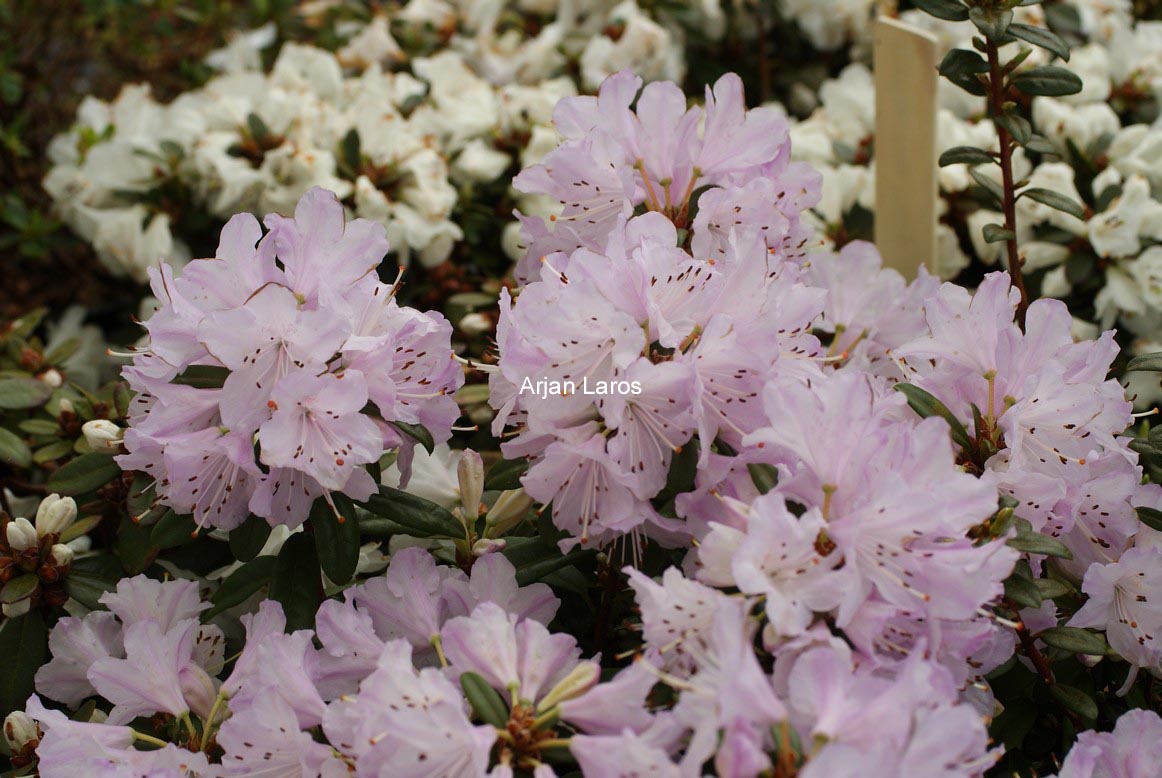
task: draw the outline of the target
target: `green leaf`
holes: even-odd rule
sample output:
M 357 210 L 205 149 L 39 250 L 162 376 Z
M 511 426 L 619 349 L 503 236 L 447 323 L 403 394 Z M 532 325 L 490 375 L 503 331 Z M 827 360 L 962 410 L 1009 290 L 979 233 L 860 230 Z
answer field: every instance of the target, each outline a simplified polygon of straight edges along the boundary
M 1032 532 L 1020 534 L 1006 542 L 1009 546 L 1019 551 L 1026 553 L 1056 557 L 1066 559 L 1073 559 L 1072 552 L 1062 543 L 1047 536 Z
M 271 135 L 270 130 L 258 114 L 250 113 L 247 117 L 247 127 L 253 139 L 258 140 L 266 138 Z
M 312 506 L 309 518 L 317 544 L 319 560 L 323 571 L 331 582 L 340 585 L 347 583 L 354 574 L 358 563 L 360 547 L 359 521 L 352 503 L 346 495 L 337 492 L 332 494 L 335 510 L 322 498 L 316 500 Z
M 460 678 L 460 684 L 475 714 L 481 721 L 494 727 L 502 728 L 506 726 L 509 718 L 509 712 L 503 700 L 497 691 L 490 686 L 479 674 L 472 672 L 464 672 Z
M 1006 112 L 994 118 L 994 122 L 1004 128 L 1016 143 L 1023 146 L 1032 138 L 1032 127 L 1029 121 L 1023 117 L 1013 112 Z
M 1083 85 L 1081 79 L 1075 73 L 1065 68 L 1051 65 L 1037 67 L 1015 74 L 1011 80 L 1011 84 L 1027 95 L 1042 96 L 1062 96 L 1075 94 L 1081 91 Z
M 953 22 L 969 20 L 969 11 L 962 3 L 955 0 L 913 0 L 912 5 L 934 17 Z
M 286 632 L 313 628 L 315 613 L 321 601 L 322 589 L 319 574 L 319 564 L 314 538 L 308 533 L 302 532 L 291 535 L 284 544 L 274 563 L 270 586 L 270 598 L 281 603 L 286 617 Z
M 27 468 L 31 463 L 31 451 L 27 443 L 17 435 L 5 428 L 0 428 L 0 461 L 19 468 Z
M 121 469 L 113 458 L 105 454 L 89 453 L 80 456 L 65 464 L 51 475 L 48 482 L 49 491 L 68 496 L 74 496 L 94 491 L 121 475 Z
M 1012 21 L 1013 15 L 1012 10 L 1005 8 L 989 8 L 981 6 L 975 6 L 969 9 L 969 18 L 981 33 L 990 39 L 996 41 L 1003 38 Z
M 1066 708 L 1088 720 L 1096 720 L 1098 713 L 1097 705 L 1089 695 L 1076 688 L 1059 683 L 1049 686 L 1049 691 L 1056 701 Z
M 986 224 L 982 231 L 986 243 L 992 243 L 1003 242 L 1015 239 L 1015 233 L 998 224 Z
M 1070 57 L 1069 46 L 1061 37 L 1047 29 L 1020 23 L 1011 23 L 1008 28 L 1008 34 L 1049 51 L 1067 62 Z
M 150 544 L 158 549 L 167 549 L 177 547 L 190 542 L 196 538 L 198 532 L 198 528 L 192 516 L 187 514 L 180 515 L 169 509 L 152 528 L 150 535 Z
M 353 127 L 344 137 L 340 144 L 340 153 L 339 158 L 342 164 L 344 164 L 353 177 L 358 175 L 361 165 L 361 146 L 359 132 Z
M 101 523 L 103 517 L 99 515 L 91 515 L 79 519 L 63 530 L 60 534 L 58 543 L 68 543 L 92 531 L 97 525 Z
M 407 528 L 410 534 L 420 537 L 438 537 L 461 538 L 465 536 L 464 526 L 451 512 L 439 505 L 417 496 L 386 486 L 380 486 L 379 493 L 359 505 L 375 515 L 388 519 Z
M 41 436 L 55 436 L 61 432 L 60 425 L 55 421 L 44 419 L 29 419 L 21 422 L 18 426 L 19 429 L 27 434 Z
M 971 168 L 968 172 L 976 183 L 992 196 L 998 205 L 1003 203 L 1004 198 L 1003 191 L 998 183 L 986 176 L 982 174 L 975 168 Z
M 778 479 L 778 472 L 776 468 L 770 464 L 760 463 L 749 463 L 747 466 L 748 472 L 757 490 L 762 494 L 766 494 L 777 485 Z
M 501 460 L 492 465 L 487 471 L 485 479 L 485 490 L 503 491 L 521 487 L 520 479 L 530 466 L 528 460 L 522 458 L 514 460 Z
M 1040 578 L 1033 581 L 1043 599 L 1053 599 L 1074 593 L 1074 589 L 1065 582 L 1053 579 L 1048 579 Z
M 956 164 L 966 164 L 971 165 L 995 163 L 995 157 L 985 150 L 969 146 L 957 146 L 944 151 L 939 158 L 939 166 L 944 167 Z
M 1104 638 L 1100 634 L 1083 629 L 1065 626 L 1059 626 L 1043 630 L 1037 636 L 1047 645 L 1065 650 L 1072 653 L 1096 656 L 1104 656 L 1110 653 L 1110 647 Z
M 1043 155 L 1052 155 L 1056 157 L 1061 157 L 1061 151 L 1047 139 L 1040 135 L 1032 134 L 1024 146 L 1027 151 L 1036 152 Z
M 115 552 L 125 572 L 132 576 L 141 573 L 156 559 L 157 549 L 150 543 L 150 528 L 133 522 L 129 517 L 123 516 L 119 525 L 115 545 Z M 172 512 L 167 509 L 166 513 Z
M 52 394 L 52 387 L 45 383 L 34 378 L 17 377 L 13 378 L 0 379 L 0 409 L 9 410 L 16 410 L 33 408 L 41 406 L 49 400 Z
M 116 582 L 100 576 L 92 572 L 78 568 L 74 566 L 64 580 L 65 587 L 70 597 L 91 610 L 99 610 L 104 609 L 104 605 L 100 602 L 100 597 L 104 594 L 115 590 Z
M 1162 352 L 1154 352 L 1133 357 L 1128 363 L 1126 367 L 1126 372 L 1139 371 L 1162 372 Z
M 1028 188 L 1021 192 L 1017 198 L 1025 197 L 1076 217 L 1080 220 L 1085 220 L 1085 210 L 1083 206 L 1070 198 L 1052 190 L 1041 188 Z
M 977 76 L 989 72 L 989 64 L 976 52 L 964 49 L 952 49 L 942 60 L 938 69 L 940 74 L 959 87 L 972 94 L 983 97 L 986 93 L 986 89 Z
M 203 621 L 207 621 L 222 612 L 241 604 L 264 587 L 270 583 L 276 564 L 276 557 L 271 555 L 258 557 L 242 565 L 227 577 L 210 597 L 211 607 L 202 616 Z
M 1039 608 L 1042 603 L 1042 596 L 1032 580 L 1024 576 L 1015 573 L 1003 582 L 1005 597 L 1022 606 L 1032 608 Z
M 433 453 L 435 444 L 432 435 L 423 425 L 417 424 L 412 424 L 396 421 L 390 421 L 387 423 L 394 427 L 402 433 L 420 443 L 429 454 Z
M 221 388 L 230 372 L 227 368 L 213 365 L 191 365 L 182 373 L 173 379 L 172 383 L 190 386 L 196 388 Z
M 1146 507 L 1136 507 L 1135 509 L 1140 521 L 1147 526 L 1157 531 L 1162 531 L 1162 511 Z
M 70 440 L 59 440 L 37 449 L 33 454 L 33 461 L 38 464 L 43 464 L 57 460 L 70 455 L 74 450 L 74 442 Z
M 596 554 L 596 550 L 576 548 L 565 555 L 558 553 L 551 557 L 524 567 L 516 571 L 516 581 L 521 586 L 526 586 L 542 579 L 552 573 L 567 567 L 574 566 L 581 562 L 590 558 Z
M 252 514 L 244 522 L 229 533 L 229 543 L 231 552 L 237 560 L 247 562 L 257 557 L 270 536 L 272 529 L 271 525 L 264 519 Z
M 9 605 L 28 598 L 35 592 L 40 583 L 39 577 L 33 573 L 27 573 L 10 579 L 0 590 L 0 603 Z
M 924 419 L 934 415 L 942 418 L 949 424 L 953 441 L 963 449 L 971 449 L 972 441 L 963 425 L 955 416 L 939 399 L 922 389 L 911 384 L 903 383 L 897 383 L 894 388 L 904 394 L 910 407 Z
M 0 672 L 0 718 L 15 710 L 23 710 L 27 700 L 34 690 L 34 674 L 48 660 L 47 631 L 43 618 L 39 610 L 33 610 L 22 616 L 5 620 L 0 626 Z

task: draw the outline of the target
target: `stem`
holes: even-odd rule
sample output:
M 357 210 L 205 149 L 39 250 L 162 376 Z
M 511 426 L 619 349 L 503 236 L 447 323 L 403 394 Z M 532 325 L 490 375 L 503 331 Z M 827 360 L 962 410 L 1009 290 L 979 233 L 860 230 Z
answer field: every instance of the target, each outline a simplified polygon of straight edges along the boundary
M 205 751 L 211 739 L 211 734 L 214 730 L 216 717 L 222 705 L 227 700 L 227 695 L 220 690 L 206 719 L 204 730 L 205 736 L 202 743 L 201 750 Z
M 1006 241 L 1009 273 L 1013 287 L 1019 291 L 1021 299 L 1016 312 L 1017 322 L 1023 332 L 1025 324 L 1025 316 L 1029 301 L 1021 270 L 1024 261 L 1019 257 L 1016 238 L 1015 191 L 1012 166 L 1012 139 L 1008 132 L 996 119 L 1004 114 L 1005 92 L 1004 74 L 999 61 L 998 46 L 992 39 L 987 39 L 986 48 L 990 70 L 989 87 L 990 111 L 998 136 L 1003 187 L 1003 209 L 1006 229 L 1014 236 Z
M 138 732 L 134 730 L 135 731 L 131 731 L 131 737 L 134 742 L 139 742 L 154 745 L 160 748 L 164 748 L 170 744 L 167 742 L 155 737 Z
M 1023 622 L 1018 621 L 1015 631 L 1021 645 L 1023 653 L 1029 658 L 1044 682 L 1048 685 L 1055 685 L 1055 679 L 1051 668 L 1047 659 L 1036 646 L 1034 639 Z M 1019 616 L 1019 609 L 1015 602 L 1005 599 L 1005 607 L 1010 609 Z

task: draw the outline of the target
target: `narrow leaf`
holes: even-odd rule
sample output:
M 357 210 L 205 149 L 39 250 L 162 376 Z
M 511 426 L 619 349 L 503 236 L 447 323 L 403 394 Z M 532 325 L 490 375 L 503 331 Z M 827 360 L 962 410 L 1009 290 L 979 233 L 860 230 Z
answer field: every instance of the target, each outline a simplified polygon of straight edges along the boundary
M 939 158 L 939 166 L 944 167 L 956 164 L 965 164 L 972 165 L 993 163 L 997 160 L 985 150 L 969 146 L 957 146 L 944 151 Z
M 1037 635 L 1047 645 L 1075 653 L 1096 656 L 1105 656 L 1110 652 L 1110 648 L 1106 641 L 1100 634 L 1083 629 L 1065 626 L 1047 628 Z
M 191 365 L 185 371 L 173 379 L 172 383 L 186 385 L 196 388 L 221 388 L 230 372 L 227 368 L 213 365 Z
M 485 481 L 485 489 L 490 490 L 503 491 L 521 487 L 520 479 L 529 467 L 529 462 L 523 458 L 514 460 L 501 460 L 492 465 L 487 471 Z
M 906 396 L 909 406 L 924 419 L 934 415 L 944 419 L 949 424 L 953 441 L 964 450 L 972 447 L 972 441 L 963 425 L 955 416 L 939 399 L 922 389 L 911 384 L 899 383 L 894 388 Z
M 479 674 L 472 672 L 464 672 L 460 678 L 461 686 L 473 710 L 479 719 L 485 723 L 500 728 L 506 727 L 509 717 L 509 712 L 503 700 L 497 691 L 490 686 Z
M 1096 704 L 1090 696 L 1078 689 L 1059 683 L 1055 683 L 1049 687 L 1049 691 L 1056 701 L 1066 708 L 1089 720 L 1095 720 L 1098 715 L 1098 709 Z
M 423 425 L 417 424 L 412 424 L 396 421 L 390 421 L 389 424 L 394 427 L 402 433 L 420 443 L 426 451 L 430 454 L 434 452 L 435 443 L 431 433 Z
M 1070 57 L 1068 44 L 1059 36 L 1048 29 L 1020 23 L 1011 23 L 1008 28 L 1008 34 L 1049 51 L 1063 60 L 1068 61 Z
M 312 506 L 309 518 L 316 540 L 321 568 L 331 582 L 341 585 L 347 583 L 354 574 L 358 563 L 360 546 L 359 522 L 350 499 L 340 493 L 334 493 L 332 497 L 336 511 L 323 498 L 317 499 Z
M 198 528 L 192 516 L 187 514 L 178 514 L 171 510 L 165 513 L 157 523 L 153 525 L 150 535 L 150 544 L 158 549 L 167 549 L 177 547 L 193 541 L 197 537 Z
M 1162 372 L 1162 352 L 1154 352 L 1133 357 L 1128 363 L 1126 367 L 1126 372 L 1141 371 Z
M 244 522 L 229 533 L 229 544 L 232 553 L 237 560 L 247 562 L 257 557 L 270 536 L 272 529 L 271 525 L 264 519 L 251 514 Z
M 7 604 L 12 604 L 28 598 L 38 588 L 40 581 L 39 577 L 33 573 L 27 573 L 11 579 L 0 589 L 0 603 Z
M 0 663 L 0 718 L 15 710 L 23 710 L 27 700 L 34 690 L 34 676 L 38 668 L 48 660 L 47 631 L 43 618 L 39 610 L 33 610 L 22 616 L 5 620 L 0 625 L 0 657 L 5 658 Z
M 1041 96 L 1063 96 L 1075 94 L 1081 91 L 1083 85 L 1081 79 L 1075 73 L 1065 68 L 1051 65 L 1033 68 L 1014 75 L 1010 82 L 1018 89 L 1028 95 Z
M 913 0 L 912 5 L 934 17 L 944 20 L 954 22 L 967 20 L 969 16 L 968 10 L 962 3 L 955 0 Z
M 1066 559 L 1073 559 L 1072 552 L 1061 542 L 1038 533 L 1031 533 L 1018 535 L 1007 542 L 1009 546 L 1021 552 L 1039 555 L 1050 556 Z
M 201 617 L 205 621 L 226 610 L 241 604 L 270 583 L 276 562 L 276 556 L 260 556 L 242 565 L 223 581 L 210 598 L 212 605 Z
M 9 410 L 18 410 L 39 407 L 49 400 L 52 394 L 52 387 L 45 383 L 34 378 L 17 377 L 13 378 L 0 379 L 0 409 Z
M 986 243 L 990 243 L 1003 242 L 1015 239 L 1015 233 L 998 224 L 986 224 L 983 229 L 983 233 Z
M 1140 521 L 1147 526 L 1157 531 L 1162 531 L 1162 511 L 1151 508 L 1139 506 L 1135 508 Z
M 986 94 L 986 89 L 977 76 L 988 72 L 989 68 L 988 63 L 976 52 L 964 49 L 952 49 L 942 60 L 938 69 L 940 74 L 959 87 L 972 94 L 982 96 Z
M 378 493 L 359 505 L 373 514 L 393 521 L 408 528 L 410 534 L 420 537 L 439 537 L 462 538 L 465 533 L 463 525 L 448 510 L 433 502 L 388 486 L 381 486 Z
M 770 464 L 760 463 L 751 463 L 747 465 L 748 472 L 757 490 L 762 494 L 766 494 L 777 485 L 778 479 L 778 473 L 776 468 Z
M 1039 608 L 1042 603 L 1042 595 L 1032 581 L 1026 577 L 1014 574 L 1003 582 L 1005 597 L 1022 606 L 1030 608 Z
M 1085 220 L 1085 210 L 1083 206 L 1070 198 L 1052 190 L 1041 188 L 1028 188 L 1021 192 L 1018 197 L 1025 197 L 1076 217 L 1080 220 Z
M 319 563 L 314 538 L 307 532 L 292 534 L 284 544 L 276 559 L 272 573 L 270 589 L 270 597 L 281 604 L 286 616 L 286 632 L 313 628 L 315 613 L 321 601 L 322 589 L 319 574 Z
M 986 176 L 982 174 L 976 169 L 970 169 L 969 174 L 977 184 L 988 192 L 994 199 L 998 205 L 1003 203 L 1003 191 L 998 183 Z
M 120 475 L 121 469 L 113 458 L 105 454 L 89 453 L 78 457 L 62 466 L 51 475 L 48 482 L 49 491 L 68 496 L 74 496 L 94 491 Z
M 17 435 L 5 428 L 0 428 L 0 461 L 19 468 L 25 468 L 30 465 L 32 456 L 31 451 L 27 443 Z

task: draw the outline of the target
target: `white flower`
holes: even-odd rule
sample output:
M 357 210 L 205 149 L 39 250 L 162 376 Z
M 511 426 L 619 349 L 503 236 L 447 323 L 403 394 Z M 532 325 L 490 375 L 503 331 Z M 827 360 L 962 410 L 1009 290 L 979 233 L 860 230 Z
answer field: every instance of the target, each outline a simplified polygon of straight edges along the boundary
M 387 16 L 376 14 L 371 22 L 337 51 L 337 57 L 341 64 L 347 67 L 364 68 L 376 63 L 381 63 L 388 60 L 403 61 L 406 56 L 390 33 Z
M 582 81 L 586 89 L 595 91 L 605 78 L 623 69 L 631 69 L 647 81 L 662 80 L 682 81 L 685 71 L 681 43 L 675 35 L 643 13 L 634 0 L 625 0 L 609 12 L 608 20 L 611 24 L 623 26 L 616 42 L 606 35 L 598 35 L 590 38 L 580 58 Z
M 277 27 L 273 21 L 255 29 L 247 31 L 231 31 L 227 45 L 211 52 L 204 58 L 205 63 L 216 70 L 223 72 L 257 71 L 261 68 L 261 51 L 274 43 L 277 37 Z
M 875 0 L 787 0 L 783 4 L 783 12 L 790 18 L 794 20 L 814 47 L 826 51 L 836 50 L 846 42 L 859 38 L 868 32 L 873 15 Z
M 509 155 L 497 150 L 479 138 L 469 142 L 457 157 L 452 167 L 452 171 L 469 180 L 484 183 L 496 180 L 506 171 L 513 161 Z
M 124 430 L 113 422 L 102 419 L 87 421 L 82 427 L 82 433 L 87 443 L 94 452 L 112 455 L 122 453 L 123 449 L 122 442 Z
M 35 527 L 27 519 L 18 517 L 9 522 L 6 527 L 6 539 L 10 548 L 15 552 L 25 551 L 36 546 L 38 537 Z
M 1084 151 L 1095 141 L 1106 133 L 1112 134 L 1118 131 L 1121 125 L 1116 113 L 1106 103 L 1094 103 L 1078 106 L 1074 106 L 1052 97 L 1035 97 L 1032 106 L 1033 124 L 1037 130 L 1061 149 L 1066 147 L 1066 140 L 1071 141 L 1080 149 Z
M 1089 223 L 1089 241 L 1100 257 L 1133 257 L 1141 250 L 1141 237 L 1162 238 L 1162 204 L 1151 198 L 1148 181 L 1140 176 L 1132 176 L 1125 181 L 1122 195 L 1107 211 L 1094 217 Z
M 55 493 L 47 496 L 42 500 L 37 510 L 35 520 L 35 528 L 38 535 L 42 536 L 52 533 L 58 535 L 74 523 L 78 512 L 75 500 L 71 497 L 61 497 Z

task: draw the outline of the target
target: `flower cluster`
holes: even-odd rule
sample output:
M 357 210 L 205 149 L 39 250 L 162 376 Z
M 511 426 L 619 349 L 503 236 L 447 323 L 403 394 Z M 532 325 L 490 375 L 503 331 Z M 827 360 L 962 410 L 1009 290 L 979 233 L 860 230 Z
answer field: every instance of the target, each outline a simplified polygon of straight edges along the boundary
M 52 494 L 40 501 L 33 523 L 22 517 L 12 518 L 0 510 L 0 606 L 4 617 L 13 618 L 28 612 L 31 608 L 43 604 L 62 606 L 69 597 L 62 584 L 74 558 L 74 549 L 66 543 L 77 535 L 69 532 L 72 538 L 64 536 L 76 523 L 77 505 L 72 498 Z
M 415 440 L 392 423 L 425 426 L 437 440 L 447 440 L 459 411 L 452 396 L 464 379 L 450 348 L 450 326 L 440 315 L 398 306 L 393 286 L 382 282 L 374 272 L 389 247 L 381 224 L 359 219 L 348 222 L 334 194 L 317 188 L 302 197 L 292 218 L 268 216 L 266 235 L 252 215 L 237 215 L 226 226 L 215 258 L 192 261 L 178 279 L 164 263 L 150 271 L 160 308 L 145 323 L 150 343 L 123 373 L 136 394 L 119 464 L 155 478 L 158 500 L 179 512 L 192 514 L 197 525 L 233 529 L 250 514 L 293 527 L 303 523 L 315 499 L 338 491 L 364 500 L 378 487 L 363 466 L 379 462 L 386 450 L 400 448 L 405 465 Z
M 300 197 L 314 185 L 332 190 L 360 216 L 382 223 L 401 262 L 414 254 L 426 267 L 443 263 L 465 234 L 464 216 L 474 210 L 460 205 L 498 185 L 505 191 L 511 171 L 532 162 L 557 143 L 548 121 L 557 99 L 596 87 L 613 68 L 631 67 L 651 78 L 681 78 L 684 70 L 680 33 L 656 22 L 631 0 L 602 11 L 561 14 L 524 39 L 501 16 L 501 3 L 483 13 L 472 5 L 415 1 L 355 29 L 336 53 L 298 42 L 283 45 L 269 73 L 262 72 L 260 50 L 275 43 L 274 26 L 242 35 L 207 60 L 222 73 L 166 105 L 155 101 L 146 85 L 127 85 L 112 103 L 87 97 L 79 107 L 75 127 L 54 140 L 48 153 L 53 165 L 43 183 L 68 225 L 95 248 L 99 257 L 114 273 L 145 281 L 147 269 L 161 258 L 177 267 L 199 252 L 199 242 L 215 224 L 238 212 L 289 214 Z M 518 202 L 524 211 L 544 206 L 526 197 Z M 570 62 L 579 62 L 581 78 L 566 76 Z M 516 242 L 515 223 L 505 241 Z M 495 211 L 487 201 L 474 207 Z

